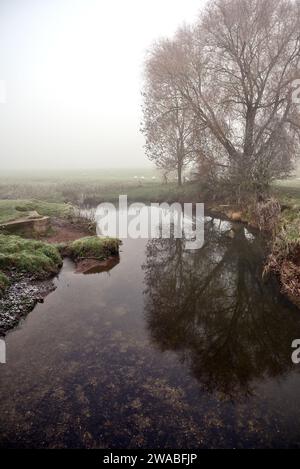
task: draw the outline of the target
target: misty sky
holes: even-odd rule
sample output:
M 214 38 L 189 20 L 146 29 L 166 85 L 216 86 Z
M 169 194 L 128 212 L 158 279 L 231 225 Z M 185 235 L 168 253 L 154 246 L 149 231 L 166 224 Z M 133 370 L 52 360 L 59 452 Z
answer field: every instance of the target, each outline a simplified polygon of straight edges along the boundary
M 0 169 L 33 167 L 40 168 L 86 167 L 141 166 L 148 164 L 143 151 L 143 138 L 139 132 L 141 116 L 140 104 L 141 100 L 142 70 L 145 51 L 156 38 L 172 34 L 180 23 L 194 21 L 205 0 L 0 0 L 0 102 L 6 95 L 6 103 L 0 103 Z

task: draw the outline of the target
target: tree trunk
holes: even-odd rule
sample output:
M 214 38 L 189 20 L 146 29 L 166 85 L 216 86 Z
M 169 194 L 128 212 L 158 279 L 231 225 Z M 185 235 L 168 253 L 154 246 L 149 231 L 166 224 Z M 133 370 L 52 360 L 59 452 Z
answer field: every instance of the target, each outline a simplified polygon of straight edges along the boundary
M 181 187 L 182 185 L 182 168 L 180 164 L 179 163 L 177 168 L 178 180 L 178 186 Z

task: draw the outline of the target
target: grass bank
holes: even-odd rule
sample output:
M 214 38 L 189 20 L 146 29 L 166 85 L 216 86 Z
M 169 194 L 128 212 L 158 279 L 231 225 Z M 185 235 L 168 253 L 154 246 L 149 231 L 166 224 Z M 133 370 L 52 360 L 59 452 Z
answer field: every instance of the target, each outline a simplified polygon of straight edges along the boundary
M 273 237 L 269 255 L 266 262 L 265 273 L 273 272 L 278 276 L 283 292 L 288 295 L 293 302 L 300 306 L 300 182 L 297 178 L 285 181 L 277 182 L 274 186 L 273 191 L 274 195 L 279 201 L 282 209 L 277 223 L 273 230 Z
M 91 236 L 89 237 L 81 238 L 60 248 L 70 257 L 75 261 L 77 261 L 90 258 L 98 260 L 103 260 L 109 257 L 118 255 L 119 251 L 120 241 L 119 239 L 106 237 L 104 238 L 100 238 L 96 236 Z
M 22 277 L 30 277 L 34 280 L 43 280 L 49 278 L 58 273 L 62 265 L 62 258 L 58 249 L 54 246 L 44 242 L 26 239 L 18 236 L 0 234 L 0 297 L 4 294 L 5 290 L 14 279 Z
M 3 223 L 28 216 L 31 211 L 37 211 L 40 215 L 47 216 L 66 218 L 71 217 L 73 213 L 73 208 L 71 205 L 62 203 L 52 203 L 44 201 L 36 200 L 30 200 L 14 199 L 12 200 L 0 200 L 0 223 Z
M 12 235 L 0 235 L 0 298 L 10 283 L 9 277 L 20 276 L 29 276 L 34 280 L 42 280 L 52 277 L 58 273 L 63 263 L 62 257 L 67 256 L 76 262 L 86 259 L 91 259 L 104 260 L 112 256 L 118 255 L 120 242 L 117 238 L 100 238 L 96 236 L 85 237 L 69 243 L 63 243 L 56 245 L 24 238 Z
M 62 259 L 58 250 L 55 246 L 39 241 L 25 239 L 21 237 L 12 235 L 0 235 L 0 268 L 2 272 L 8 273 L 12 270 L 22 273 L 31 275 L 37 279 L 42 279 L 58 272 L 62 264 Z

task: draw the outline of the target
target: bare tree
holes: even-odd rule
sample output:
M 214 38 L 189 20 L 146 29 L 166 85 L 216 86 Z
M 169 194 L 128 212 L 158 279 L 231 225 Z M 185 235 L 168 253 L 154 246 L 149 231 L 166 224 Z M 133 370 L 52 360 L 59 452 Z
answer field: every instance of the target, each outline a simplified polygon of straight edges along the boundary
M 146 139 L 146 143 L 145 147 L 147 156 L 161 169 L 167 172 L 177 170 L 177 175 L 178 185 L 182 186 L 182 175 L 183 169 L 196 157 L 195 144 L 195 133 L 196 129 L 195 122 L 195 116 L 189 105 L 184 101 L 181 95 L 174 85 L 172 79 L 168 81 L 162 72 L 164 67 L 165 57 L 168 52 L 168 40 L 162 41 L 155 45 L 146 62 L 146 81 L 144 95 L 143 118 L 142 130 Z
M 198 151 L 206 160 L 210 160 L 218 172 L 227 177 L 238 199 L 249 193 L 259 196 L 263 194 L 272 179 L 285 176 L 290 172 L 294 158 L 299 151 L 300 116 L 296 104 L 292 102 L 292 84 L 297 74 L 300 56 L 300 2 L 291 0 L 212 0 L 205 11 L 193 27 L 180 30 L 173 41 L 169 41 L 160 72 L 160 82 L 165 84 L 170 82 L 197 121 L 199 130 Z M 210 145 L 203 146 L 205 140 Z

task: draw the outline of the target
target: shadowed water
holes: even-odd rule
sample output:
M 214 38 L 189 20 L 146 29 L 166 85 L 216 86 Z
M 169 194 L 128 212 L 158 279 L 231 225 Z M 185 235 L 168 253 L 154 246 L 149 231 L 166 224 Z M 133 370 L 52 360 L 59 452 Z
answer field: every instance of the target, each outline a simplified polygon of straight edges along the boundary
M 124 242 L 119 263 L 108 272 L 85 274 L 74 273 L 74 265 L 67 260 L 56 282 L 58 288 L 24 320 L 17 329 L 7 335 L 7 365 L 0 365 L 0 447 L 172 448 L 225 447 L 261 447 L 300 446 L 300 367 L 291 362 L 292 340 L 300 337 L 300 312 L 289 304 L 279 293 L 277 285 L 260 279 L 263 254 L 261 239 L 253 236 L 240 225 L 234 225 L 235 238 L 228 237 L 229 224 L 207 218 L 205 244 L 201 250 L 186 251 L 182 240 L 128 240 Z

